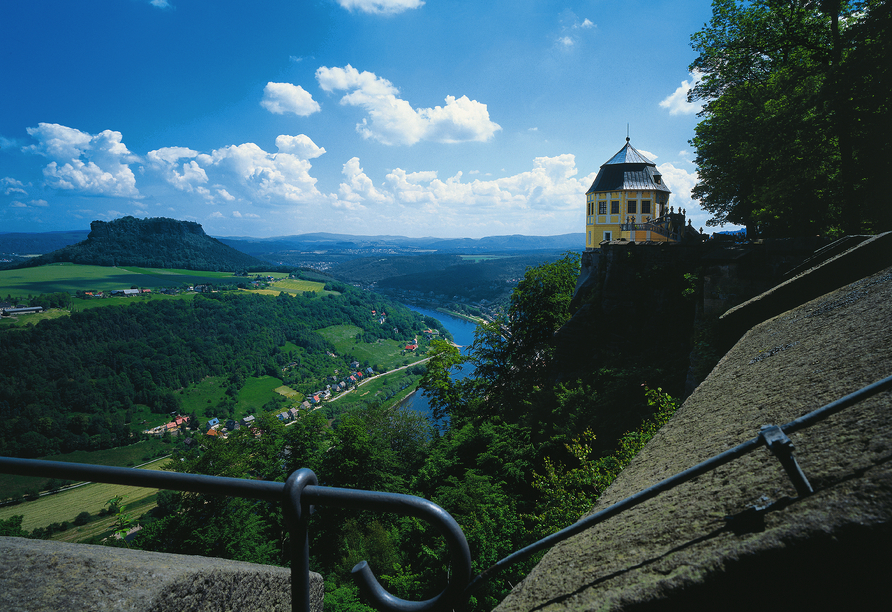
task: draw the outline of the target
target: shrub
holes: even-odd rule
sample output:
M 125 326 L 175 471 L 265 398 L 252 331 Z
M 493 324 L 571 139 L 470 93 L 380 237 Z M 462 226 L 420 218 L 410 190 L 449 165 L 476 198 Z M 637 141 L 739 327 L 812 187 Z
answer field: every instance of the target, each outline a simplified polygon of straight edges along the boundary
M 77 515 L 73 522 L 74 526 L 81 526 L 86 524 L 90 522 L 92 518 L 91 514 L 87 511 L 83 511 Z

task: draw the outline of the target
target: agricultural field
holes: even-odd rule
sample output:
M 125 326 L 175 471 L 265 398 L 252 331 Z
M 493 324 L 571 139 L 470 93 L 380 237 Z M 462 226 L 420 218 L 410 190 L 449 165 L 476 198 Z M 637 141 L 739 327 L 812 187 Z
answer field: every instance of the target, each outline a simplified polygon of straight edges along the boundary
M 227 403 L 226 389 L 229 383 L 225 377 L 207 377 L 199 383 L 177 392 L 181 402 L 181 413 L 187 415 L 194 413 L 202 423 L 211 418 L 216 417 L 224 420 L 229 417 L 227 409 L 222 407 Z M 238 393 L 232 417 L 238 420 L 245 416 L 263 411 L 263 407 L 271 401 L 281 401 L 283 397 L 288 401 L 288 405 L 302 401 L 304 396 L 289 387 L 283 385 L 283 380 L 268 376 L 247 378 L 244 385 Z
M 300 393 L 289 387 L 284 385 L 283 385 L 273 390 L 277 393 L 283 396 L 287 399 L 298 401 L 302 401 L 303 397 Z
M 173 300 L 192 300 L 198 294 L 191 292 L 174 295 L 164 295 L 156 293 L 131 297 L 110 297 L 99 299 L 77 299 L 73 300 L 69 309 L 50 309 L 41 313 L 17 315 L 12 317 L 3 317 L 0 321 L 0 329 L 25 327 L 29 324 L 35 325 L 42 320 L 70 316 L 71 312 L 77 312 L 95 308 L 121 306 L 126 306 L 135 302 L 143 302 Z
M 299 279 L 289 279 L 285 278 L 274 282 L 266 288 L 260 289 L 246 289 L 246 291 L 267 295 L 277 295 L 283 292 L 293 295 L 299 295 L 305 292 L 312 292 L 321 295 L 332 293 L 324 290 L 325 283 Z
M 108 291 L 135 286 L 145 288 L 176 287 L 195 284 L 216 283 L 229 279 L 235 283 L 239 278 L 230 273 L 164 269 L 109 267 L 63 263 L 57 263 L 28 269 L 0 270 L 0 296 L 5 297 L 10 294 L 13 298 L 22 298 L 33 295 L 67 292 L 73 294 L 77 291 Z
M 325 283 L 299 279 L 284 279 L 274 283 L 272 287 L 294 294 L 310 291 L 317 293 L 323 292 Z
M 100 510 L 106 507 L 108 501 L 116 496 L 123 496 L 127 511 L 140 510 L 132 513 L 137 516 L 149 510 L 155 504 L 147 505 L 146 500 L 156 495 L 157 489 L 100 483 L 92 483 L 58 493 L 44 496 L 34 501 L 27 501 L 20 504 L 0 508 L 0 521 L 15 515 L 23 515 L 22 528 L 29 531 L 65 521 L 72 522 L 78 514 L 85 511 L 96 516 Z M 162 470 L 168 459 L 160 459 L 140 469 Z M 90 536 L 85 536 L 76 540 L 85 539 Z
M 52 536 L 51 540 L 76 543 L 88 541 L 94 538 L 102 539 L 111 535 L 114 530 L 115 516 L 109 515 L 102 517 L 98 517 L 92 512 L 93 518 L 89 523 L 79 526 L 71 526 L 68 530 L 56 533 Z M 139 517 L 152 510 L 157 504 L 158 489 L 142 489 L 147 494 L 141 497 L 137 496 L 125 497 L 122 503 L 126 505 L 125 512 L 133 518 L 133 525 L 140 524 Z M 69 524 L 73 522 L 68 520 Z
M 159 439 L 141 441 L 130 445 L 105 450 L 91 451 L 76 451 L 65 454 L 40 457 L 44 460 L 124 467 L 130 467 L 147 462 L 170 453 L 170 447 Z M 20 497 L 34 491 L 43 491 L 48 489 L 52 479 L 0 474 L 0 498 Z

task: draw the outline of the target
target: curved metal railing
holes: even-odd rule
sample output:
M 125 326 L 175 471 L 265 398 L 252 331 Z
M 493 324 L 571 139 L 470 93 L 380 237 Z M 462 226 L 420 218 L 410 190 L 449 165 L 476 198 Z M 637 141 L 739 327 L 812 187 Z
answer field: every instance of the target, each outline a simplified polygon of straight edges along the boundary
M 309 611 L 308 519 L 315 504 L 393 513 L 421 518 L 434 526 L 446 540 L 451 556 L 451 570 L 447 587 L 436 597 L 420 602 L 407 601 L 393 596 L 381 586 L 364 560 L 353 568 L 354 576 L 364 595 L 377 610 L 399 612 L 420 612 L 444 610 L 460 607 L 476 589 L 500 570 L 521 561 L 665 491 L 765 446 L 777 457 L 801 497 L 811 494 L 813 489 L 793 456 L 793 444 L 786 435 L 808 427 L 866 398 L 892 388 L 892 375 L 781 426 L 764 425 L 757 436 L 685 470 L 581 520 L 506 557 L 471 580 L 471 558 L 466 538 L 456 521 L 441 507 L 425 499 L 407 495 L 319 486 L 314 473 L 306 468 L 293 472 L 284 483 L 48 461 L 0 457 L 0 473 L 74 479 L 212 494 L 228 495 L 282 503 L 286 522 L 292 541 L 292 610 L 296 612 Z
M 282 504 L 292 543 L 292 612 L 308 612 L 310 608 L 309 573 L 308 520 L 315 504 L 386 512 L 423 519 L 437 529 L 447 543 L 451 557 L 451 569 L 448 585 L 439 595 L 426 601 L 414 602 L 394 597 L 382 588 L 364 561 L 352 570 L 363 593 L 374 606 L 382 610 L 421 612 L 450 609 L 464 591 L 471 574 L 471 557 L 466 539 L 458 523 L 440 506 L 422 498 L 408 495 L 319 486 L 315 474 L 305 467 L 292 473 L 284 483 L 202 475 L 40 460 L 0 457 L 0 472 L 11 474 L 60 478 L 249 498 Z

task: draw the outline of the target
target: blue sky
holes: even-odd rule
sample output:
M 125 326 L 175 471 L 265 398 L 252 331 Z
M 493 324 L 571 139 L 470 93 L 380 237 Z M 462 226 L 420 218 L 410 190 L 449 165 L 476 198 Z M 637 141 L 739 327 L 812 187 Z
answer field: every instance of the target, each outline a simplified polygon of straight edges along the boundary
M 256 4 L 226 0 L 6 0 L 0 4 L 0 75 L 0 232 L 87 229 L 92 219 L 109 220 L 126 215 L 194 220 L 215 236 L 278 236 L 321 231 L 362 235 L 469 237 L 511 234 L 550 235 L 584 231 L 585 194 L 600 166 L 624 145 L 629 124 L 632 144 L 657 164 L 673 192 L 670 203 L 685 208 L 697 228 L 709 218 L 689 197 L 697 178 L 690 144 L 699 108 L 685 103 L 685 90 L 694 81 L 686 68 L 695 57 L 688 40 L 711 16 L 708 0 L 473 1 L 419 0 L 265 0 Z

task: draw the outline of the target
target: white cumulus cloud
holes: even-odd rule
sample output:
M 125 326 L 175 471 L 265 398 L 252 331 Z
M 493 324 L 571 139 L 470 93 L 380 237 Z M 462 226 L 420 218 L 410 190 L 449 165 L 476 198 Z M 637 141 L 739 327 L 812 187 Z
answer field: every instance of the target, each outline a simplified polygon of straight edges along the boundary
M 311 164 L 309 160 L 324 153 L 324 149 L 319 148 L 306 136 L 299 137 L 279 136 L 276 143 L 285 149 L 277 153 L 267 152 L 254 143 L 232 145 L 215 150 L 211 154 L 199 154 L 195 160 L 207 173 L 231 197 L 237 197 L 261 205 L 305 204 L 319 201 L 323 197 L 316 187 L 316 179 L 310 175 Z
M 320 105 L 313 99 L 311 94 L 298 85 L 287 83 L 281 83 L 269 82 L 264 89 L 264 96 L 260 103 L 267 110 L 275 114 L 292 113 L 299 116 L 306 116 L 320 111 Z
M 355 10 L 361 12 L 375 14 L 395 14 L 403 12 L 407 10 L 418 8 L 426 3 L 422 0 L 338 0 L 338 4 L 349 11 Z
M 361 169 L 358 158 L 351 159 L 344 167 L 345 180 L 340 187 L 335 205 L 346 210 L 362 211 L 367 226 L 376 225 L 374 230 L 393 232 L 409 235 L 424 235 L 430 232 L 432 224 L 461 228 L 468 235 L 493 235 L 501 233 L 527 233 L 535 235 L 583 231 L 584 194 L 595 174 L 576 179 L 577 171 L 573 154 L 554 156 L 535 158 L 532 169 L 512 176 L 488 180 L 475 179 L 464 182 L 462 172 L 441 180 L 436 171 L 408 172 L 398 167 L 386 175 L 383 185 L 377 188 Z M 399 219 L 399 227 L 393 227 L 392 219 Z
M 210 203 L 234 202 L 238 200 L 272 206 L 313 202 L 325 199 L 315 186 L 316 179 L 310 176 L 310 160 L 325 154 L 325 149 L 316 145 L 307 135 L 281 135 L 276 138 L 277 152 L 267 152 L 254 143 L 224 146 L 207 154 L 183 147 L 167 147 L 147 153 L 150 168 L 158 172 L 164 180 L 180 191 L 198 194 Z
M 279 135 L 276 139 L 275 143 L 280 153 L 284 153 L 293 154 L 302 159 L 306 160 L 316 158 L 324 154 L 325 149 L 316 145 L 309 137 L 303 134 L 294 136 L 286 135 Z
M 27 128 L 27 133 L 36 140 L 37 144 L 24 147 L 24 151 L 44 156 L 53 160 L 42 170 L 48 186 L 55 188 L 76 191 L 86 194 L 97 195 L 138 197 L 139 193 L 136 187 L 135 177 L 128 164 L 140 160 L 122 143 L 122 134 L 108 129 L 95 135 L 57 124 L 39 123 L 37 128 Z
M 659 107 L 669 109 L 670 115 L 687 114 L 697 114 L 702 108 L 702 104 L 698 103 L 689 103 L 687 99 L 688 93 L 697 83 L 700 79 L 699 75 L 695 73 L 690 73 L 690 80 L 684 80 L 681 84 L 675 91 L 660 102 Z
M 179 190 L 189 193 L 199 190 L 201 185 L 209 181 L 206 173 L 193 158 L 197 156 L 199 152 L 183 147 L 166 147 L 148 153 L 147 158 L 154 169 L 160 171 L 165 180 Z M 188 159 L 181 166 L 178 161 L 182 159 Z
M 375 188 L 373 182 L 364 172 L 359 163 L 359 158 L 353 157 L 344 164 L 342 171 L 347 180 L 340 185 L 337 200 L 333 203 L 338 207 L 347 208 L 353 210 L 363 209 L 362 201 L 376 204 L 380 204 L 392 201 L 392 195 L 383 193 Z
M 692 198 L 691 191 L 696 186 L 698 179 L 696 171 L 689 172 L 683 168 L 676 167 L 673 163 L 667 162 L 658 166 L 665 182 L 672 191 L 669 202 L 676 210 L 685 209 L 687 218 L 691 220 L 691 224 L 698 229 L 702 227 L 706 230 L 706 223 L 712 215 L 701 208 L 698 202 Z
M 501 127 L 490 120 L 486 105 L 463 96 L 459 98 L 450 95 L 445 98 L 446 105 L 430 108 L 413 108 L 409 102 L 398 97 L 399 90 L 387 80 L 367 71 L 360 72 L 350 65 L 343 68 L 320 67 L 315 75 L 323 91 L 348 91 L 341 99 L 341 104 L 362 107 L 369 115 L 355 127 L 364 138 L 373 139 L 388 145 L 410 145 L 423 140 L 448 143 L 489 140 Z

